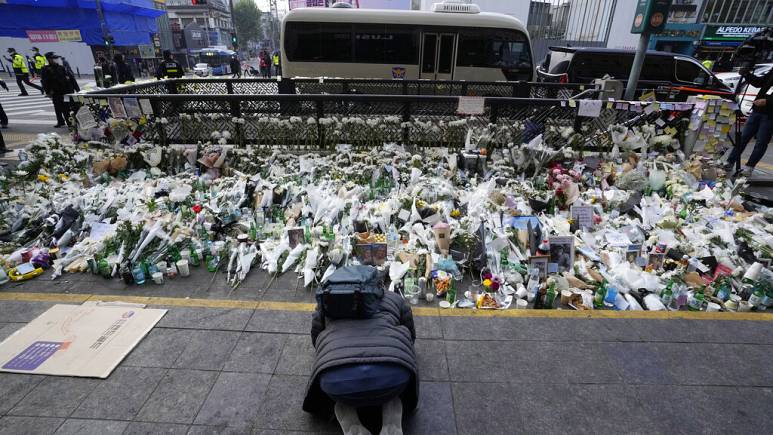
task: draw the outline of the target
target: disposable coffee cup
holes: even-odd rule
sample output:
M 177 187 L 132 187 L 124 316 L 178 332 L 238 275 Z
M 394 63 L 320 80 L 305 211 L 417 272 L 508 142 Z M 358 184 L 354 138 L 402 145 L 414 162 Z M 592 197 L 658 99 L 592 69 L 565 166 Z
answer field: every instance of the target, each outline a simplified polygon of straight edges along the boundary
M 751 311 L 751 309 L 752 305 L 747 301 L 740 301 L 738 304 L 738 312 L 747 312 Z
M 187 261 L 190 261 L 190 250 L 186 249 L 182 250 L 181 249 L 180 254 L 181 258 Z
M 519 285 L 517 290 L 515 294 L 517 299 L 523 299 L 527 296 L 527 292 L 525 287 L 523 285 Z
M 526 309 L 528 305 L 528 304 L 527 300 L 523 299 L 518 299 L 516 302 L 516 309 Z
M 167 269 L 168 267 L 166 262 L 162 261 L 160 263 L 159 261 L 156 265 L 160 273 L 161 272 L 163 274 L 167 273 Z
M 176 265 L 180 276 L 187 277 L 190 275 L 188 260 L 182 259 L 181 260 L 177 261 Z
M 432 303 L 434 301 L 435 295 L 434 293 L 430 292 L 429 292 L 425 294 L 425 299 L 428 303 Z
M 560 302 L 564 305 L 568 305 L 571 301 L 572 293 L 570 290 L 562 290 L 561 293 L 561 298 Z
M 707 307 L 706 312 L 716 312 L 720 310 L 720 305 L 716 303 L 712 302 L 707 303 Z
M 527 302 L 533 302 L 535 298 L 535 294 L 530 292 L 530 293 L 527 294 Z
M 164 283 L 164 276 L 162 272 L 156 272 L 152 274 L 152 278 L 155 284 L 160 285 Z

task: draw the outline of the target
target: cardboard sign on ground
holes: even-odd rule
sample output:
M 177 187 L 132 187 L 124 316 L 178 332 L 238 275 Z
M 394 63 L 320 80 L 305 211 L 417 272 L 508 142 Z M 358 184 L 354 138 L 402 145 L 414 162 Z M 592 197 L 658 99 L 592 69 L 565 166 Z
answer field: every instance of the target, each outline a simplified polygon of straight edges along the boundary
M 0 371 L 9 372 L 84 377 L 106 378 L 166 313 L 165 309 L 146 309 L 128 306 L 70 305 L 57 304 L 0 343 Z

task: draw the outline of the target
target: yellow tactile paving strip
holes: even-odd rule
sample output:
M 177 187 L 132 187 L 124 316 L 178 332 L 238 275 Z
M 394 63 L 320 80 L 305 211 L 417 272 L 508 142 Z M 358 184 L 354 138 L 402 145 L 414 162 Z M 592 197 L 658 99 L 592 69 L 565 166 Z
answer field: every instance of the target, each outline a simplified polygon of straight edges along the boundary
M 697 312 L 681 311 L 677 312 L 649 311 L 617 311 L 603 310 L 585 311 L 563 310 L 505 310 L 501 311 L 458 309 L 444 309 L 429 307 L 417 307 L 413 309 L 414 315 L 425 317 L 495 317 L 528 318 L 623 319 L 674 319 L 707 320 L 773 321 L 773 313 Z M 210 299 L 201 299 L 135 296 L 127 295 L 71 294 L 60 293 L 0 292 L 0 301 L 50 302 L 69 303 L 82 303 L 88 301 L 119 301 L 152 305 L 209 308 L 244 309 L 281 311 L 312 312 L 316 304 L 310 303 Z

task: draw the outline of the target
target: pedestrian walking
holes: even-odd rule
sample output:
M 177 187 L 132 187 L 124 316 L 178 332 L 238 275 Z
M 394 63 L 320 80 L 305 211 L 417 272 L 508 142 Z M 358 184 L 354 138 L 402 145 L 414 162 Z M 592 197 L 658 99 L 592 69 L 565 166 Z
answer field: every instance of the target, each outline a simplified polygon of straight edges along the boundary
M 11 61 L 17 84 L 20 90 L 19 96 L 27 96 L 28 94 L 23 84 L 27 84 L 29 86 L 38 90 L 43 94 L 44 93 L 43 88 L 30 82 L 29 77 L 29 71 L 27 63 L 22 55 L 16 52 L 15 48 L 8 48 L 7 51 L 11 57 L 11 58 L 6 57 L 6 60 Z
M 47 52 L 46 57 L 48 64 L 43 69 L 41 73 L 41 82 L 47 95 L 52 99 L 57 119 L 57 123 L 53 128 L 59 128 L 71 124 L 70 117 L 70 104 L 64 100 L 64 96 L 75 91 L 72 85 L 74 78 L 69 75 L 58 57 L 52 52 Z
M 135 77 L 134 77 L 130 67 L 125 61 L 125 58 L 123 54 L 117 53 L 114 57 L 114 61 L 112 69 L 112 74 L 115 79 L 117 84 L 122 84 L 135 81 Z
M 761 77 L 755 75 L 748 69 L 741 69 L 740 74 L 751 85 L 760 88 L 753 105 L 753 109 L 742 130 L 740 142 L 734 148 L 728 159 L 725 169 L 730 172 L 740 160 L 745 149 L 751 139 L 755 137 L 755 145 L 743 171 L 744 176 L 750 177 L 756 165 L 764 156 L 773 133 L 773 98 L 770 94 L 773 89 L 773 69 Z
M 157 70 L 156 75 L 157 79 L 168 78 L 179 78 L 183 77 L 183 68 L 177 61 L 173 59 L 170 51 L 166 49 L 163 53 L 163 57 L 164 59 Z
M 27 64 L 29 68 L 30 78 L 36 78 L 38 74 L 37 70 L 36 70 L 34 61 L 28 56 L 29 55 L 25 56 L 26 65 Z
M 233 55 L 230 61 L 230 66 L 232 73 L 232 78 L 241 78 L 241 64 L 236 55 Z
M 271 78 L 270 64 L 269 55 L 265 50 L 261 52 L 259 60 L 259 66 L 263 78 Z
M 275 76 L 279 76 L 281 75 L 280 56 L 279 52 L 274 52 L 272 58 L 274 70 L 274 74 Z
M 60 57 L 63 66 L 67 72 L 73 79 L 73 87 L 76 93 L 80 91 L 79 83 L 78 85 L 76 78 L 75 80 L 75 74 L 72 69 L 71 66 L 67 60 L 64 56 Z

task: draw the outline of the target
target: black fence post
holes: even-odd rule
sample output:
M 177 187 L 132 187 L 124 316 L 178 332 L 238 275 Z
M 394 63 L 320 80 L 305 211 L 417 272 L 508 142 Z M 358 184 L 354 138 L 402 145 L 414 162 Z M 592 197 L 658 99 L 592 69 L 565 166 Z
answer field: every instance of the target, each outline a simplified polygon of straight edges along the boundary
M 512 96 L 516 98 L 529 98 L 530 94 L 530 86 L 528 82 L 522 81 L 518 81 L 512 85 Z
M 323 104 L 322 100 L 316 100 L 315 103 L 317 123 L 318 148 L 322 150 L 325 146 L 324 134 L 324 129 L 321 123 L 321 119 L 324 117 Z
M 234 94 L 233 87 L 233 82 L 231 81 L 227 81 L 226 84 L 227 94 L 231 95 Z
M 496 100 L 490 100 L 490 99 L 486 101 L 488 101 L 490 110 L 489 117 L 489 122 L 492 124 L 496 124 L 498 120 L 499 105 L 494 101 Z
M 241 100 L 233 98 L 229 99 L 230 108 L 230 112 L 232 119 L 237 119 L 237 120 L 241 118 L 241 111 L 240 104 Z M 245 143 L 244 130 L 243 132 L 242 124 L 238 122 L 233 122 L 236 135 L 236 141 L 239 146 L 244 147 Z M 228 86 L 229 94 L 233 92 L 231 86 Z
M 409 123 L 411 120 L 411 103 L 407 101 L 403 103 L 402 118 L 402 123 Z M 410 140 L 410 126 L 404 126 L 402 130 L 402 145 L 408 145 Z
M 158 100 L 151 99 L 150 101 L 153 112 L 155 116 L 156 123 L 158 130 L 159 143 L 162 147 L 167 145 L 166 126 L 161 120 L 166 118 L 166 114 L 161 112 L 161 106 Z
M 403 79 L 402 88 L 402 95 L 408 95 L 408 82 L 404 80 Z
M 464 96 L 468 96 L 468 86 L 467 82 L 463 82 L 461 86 L 461 95 Z

